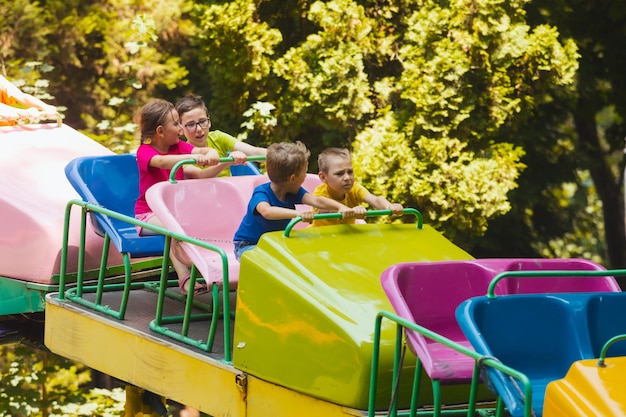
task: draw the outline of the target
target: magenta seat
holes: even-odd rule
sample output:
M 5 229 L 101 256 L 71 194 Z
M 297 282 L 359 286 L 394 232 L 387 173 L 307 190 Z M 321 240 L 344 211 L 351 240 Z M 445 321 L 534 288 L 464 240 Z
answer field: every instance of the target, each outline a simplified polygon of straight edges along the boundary
M 382 286 L 397 315 L 446 337 L 465 347 L 470 346 L 456 321 L 455 312 L 458 305 L 468 298 L 485 295 L 490 282 L 499 274 L 506 271 L 568 270 L 606 270 L 602 266 L 590 261 L 579 259 L 483 259 L 397 264 L 384 271 L 381 277 Z M 416 332 L 407 330 L 407 339 L 410 349 L 418 356 L 430 378 L 449 384 L 470 382 L 475 361 L 451 349 L 431 341 Z M 613 276 L 586 278 L 566 276 L 555 278 L 505 278 L 498 283 L 495 289 L 497 295 L 524 293 L 586 292 L 615 292 L 621 290 Z
M 406 319 L 444 336 L 466 347 L 471 348 L 456 321 L 455 310 L 460 303 L 470 297 L 484 295 L 494 272 L 471 261 L 464 261 L 452 261 L 397 264 L 385 270 L 381 277 L 382 286 L 396 313 Z M 429 377 L 447 383 L 462 383 L 471 380 L 474 363 L 472 359 L 449 348 L 434 342 L 413 331 L 407 330 L 407 341 L 411 350 L 421 361 Z

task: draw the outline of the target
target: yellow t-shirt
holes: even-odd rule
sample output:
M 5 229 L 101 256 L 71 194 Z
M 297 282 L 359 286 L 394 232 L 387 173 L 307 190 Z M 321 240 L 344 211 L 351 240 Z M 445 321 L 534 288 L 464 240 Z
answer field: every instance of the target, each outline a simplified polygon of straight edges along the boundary
M 359 205 L 363 203 L 365 198 L 368 193 L 367 189 L 358 183 L 355 182 L 351 190 L 345 195 L 344 199 L 339 202 L 351 208 Z M 356 218 L 351 218 L 349 219 L 333 219 L 315 220 L 312 222 L 312 226 L 320 226 L 344 224 L 355 224 Z M 332 199 L 328 190 L 328 185 L 324 183 L 316 187 L 313 193 L 314 195 L 326 197 Z M 319 213 L 319 209 L 313 208 L 314 213 Z
M 207 146 L 216 150 L 220 158 L 227 157 L 229 152 L 233 152 L 237 140 L 236 138 L 224 132 L 217 130 L 209 131 L 207 138 Z M 230 176 L 230 169 L 226 168 L 219 173 L 218 177 Z M 210 166 L 202 166 L 196 165 L 200 168 L 204 169 Z

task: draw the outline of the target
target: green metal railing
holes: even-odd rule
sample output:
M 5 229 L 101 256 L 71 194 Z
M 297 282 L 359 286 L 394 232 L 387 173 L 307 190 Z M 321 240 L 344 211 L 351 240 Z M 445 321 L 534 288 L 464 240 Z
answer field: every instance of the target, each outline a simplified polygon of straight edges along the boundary
M 389 417 L 427 415 L 435 417 L 442 415 L 465 415 L 471 417 L 477 414 L 486 416 L 490 415 L 502 416 L 504 411 L 503 404 L 499 397 L 495 408 L 481 408 L 477 407 L 478 388 L 480 384 L 480 370 L 485 367 L 491 367 L 519 381 L 525 398 L 524 411 L 524 417 L 532 417 L 532 389 L 529 379 L 524 374 L 504 365 L 495 358 L 481 355 L 445 337 L 387 311 L 380 311 L 376 318 L 373 346 L 368 409 L 368 417 L 382 416 L 376 412 L 377 392 L 382 321 L 386 319 L 396 323 L 395 353 L 394 358 L 392 392 L 388 412 L 384 415 Z M 433 386 L 435 410 L 418 411 L 418 397 L 423 367 L 418 357 L 415 368 L 411 396 L 410 410 L 398 410 L 397 397 L 399 390 L 400 373 L 403 367 L 403 353 L 406 348 L 404 337 L 405 330 L 414 331 L 433 341 L 450 348 L 475 360 L 475 364 L 466 409 L 456 410 L 441 410 L 436 407 L 440 402 L 440 395 L 437 384 Z
M 417 219 L 417 229 L 423 229 L 423 217 L 421 213 L 417 209 L 411 208 L 406 208 L 402 211 L 404 215 L 414 215 Z M 343 214 L 338 212 L 336 213 L 325 213 L 313 215 L 315 220 L 334 219 L 341 219 Z M 283 236 L 288 238 L 294 226 L 302 220 L 302 216 L 297 216 L 290 221 L 285 229 Z M 368 210 L 366 213 L 366 217 L 370 217 L 388 215 L 393 215 L 393 212 L 390 210 Z
M 544 270 L 522 271 L 507 271 L 500 273 L 493 278 L 488 287 L 487 293 L 487 297 L 491 299 L 496 299 L 495 291 L 497 283 L 506 278 L 536 278 L 559 277 L 576 277 L 580 278 L 618 276 L 626 276 L 626 269 L 619 269 L 615 270 Z
M 175 177 L 177 172 L 182 166 L 187 165 L 195 164 L 198 162 L 194 159 L 186 159 L 175 163 L 170 172 L 169 181 L 171 183 L 176 183 L 178 182 Z M 267 156 L 261 155 L 257 155 L 255 156 L 247 156 L 246 160 L 247 162 L 256 161 L 265 161 Z M 224 157 L 219 159 L 219 163 L 230 163 L 234 162 L 234 157 Z
M 155 318 L 150 324 L 150 328 L 157 333 L 173 338 L 181 342 L 206 351 L 211 351 L 214 342 L 219 319 L 224 319 L 224 360 L 231 363 L 232 357 L 230 326 L 229 322 L 231 314 L 229 292 L 228 260 L 226 254 L 222 248 L 133 218 L 91 203 L 78 200 L 71 200 L 66 205 L 63 241 L 59 279 L 59 300 L 68 300 L 120 320 L 124 320 L 131 290 L 138 289 L 158 290 L 158 298 Z M 84 278 L 85 249 L 88 212 L 96 212 L 154 232 L 166 236 L 159 282 L 132 282 L 129 274 L 123 284 L 106 284 L 102 279 L 95 285 L 86 285 Z M 182 298 L 183 296 L 168 291 L 168 286 L 177 282 L 168 279 L 169 269 L 169 251 L 172 239 L 192 244 L 220 254 L 223 273 L 222 286 L 223 290 L 222 309 L 220 314 L 219 287 L 216 283 L 211 286 L 212 307 L 193 301 L 193 291 L 189 291 L 186 297 L 185 311 L 183 316 L 163 317 L 164 297 Z M 67 259 L 68 255 L 70 220 L 71 211 L 74 206 L 81 206 L 80 235 L 78 257 L 78 267 L 75 286 L 68 289 Z M 188 337 L 189 323 L 198 320 L 211 320 L 206 342 Z M 102 294 L 108 291 L 123 291 L 119 309 L 115 310 L 109 306 L 102 304 Z M 180 333 L 174 332 L 163 325 L 182 322 L 182 329 Z M 192 307 L 203 307 L 213 312 L 205 314 L 192 314 Z M 190 288 L 194 288 L 196 277 L 196 269 L 192 266 L 190 284 Z M 95 301 L 85 298 L 84 293 L 95 293 Z M 109 243 L 105 237 L 103 253 L 108 253 Z M 130 257 L 124 257 L 126 268 L 130 268 Z
M 605 361 L 607 352 L 610 346 L 619 341 L 623 341 L 626 340 L 626 335 L 624 334 L 620 334 L 622 335 L 617 335 L 613 337 L 605 343 L 601 350 L 601 351 L 597 364 L 598 367 L 604 367 L 606 366 Z

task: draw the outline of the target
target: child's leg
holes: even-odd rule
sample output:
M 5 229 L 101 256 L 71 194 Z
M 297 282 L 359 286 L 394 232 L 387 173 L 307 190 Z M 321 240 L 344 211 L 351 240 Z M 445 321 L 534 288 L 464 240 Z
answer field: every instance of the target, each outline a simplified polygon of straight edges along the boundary
M 172 239 L 169 253 L 171 262 L 176 272 L 181 289 L 185 294 L 188 290 L 188 279 L 190 275 L 190 271 L 189 268 L 192 262 L 180 246 L 180 242 L 178 240 Z M 155 216 L 151 216 L 146 222 L 155 226 L 164 227 L 160 220 Z M 196 283 L 195 288 L 194 286 L 196 292 L 204 292 L 206 286 Z

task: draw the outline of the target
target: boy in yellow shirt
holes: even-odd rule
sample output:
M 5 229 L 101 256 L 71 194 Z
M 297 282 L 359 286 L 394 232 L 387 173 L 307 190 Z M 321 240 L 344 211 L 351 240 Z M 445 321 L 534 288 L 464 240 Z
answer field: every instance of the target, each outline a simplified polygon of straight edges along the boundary
M 355 182 L 350 153 L 347 149 L 335 148 L 328 148 L 318 155 L 319 177 L 323 183 L 314 190 L 314 195 L 327 197 L 355 209 L 355 217 L 363 216 L 367 210 L 360 204 L 366 203 L 375 209 L 392 211 L 394 215 L 402 215 L 404 209 L 401 204 L 389 202 L 386 198 L 372 194 L 360 184 Z M 311 226 L 319 226 L 341 224 L 355 224 L 355 218 L 314 220 Z M 325 212 L 314 208 L 314 213 L 320 213 Z

